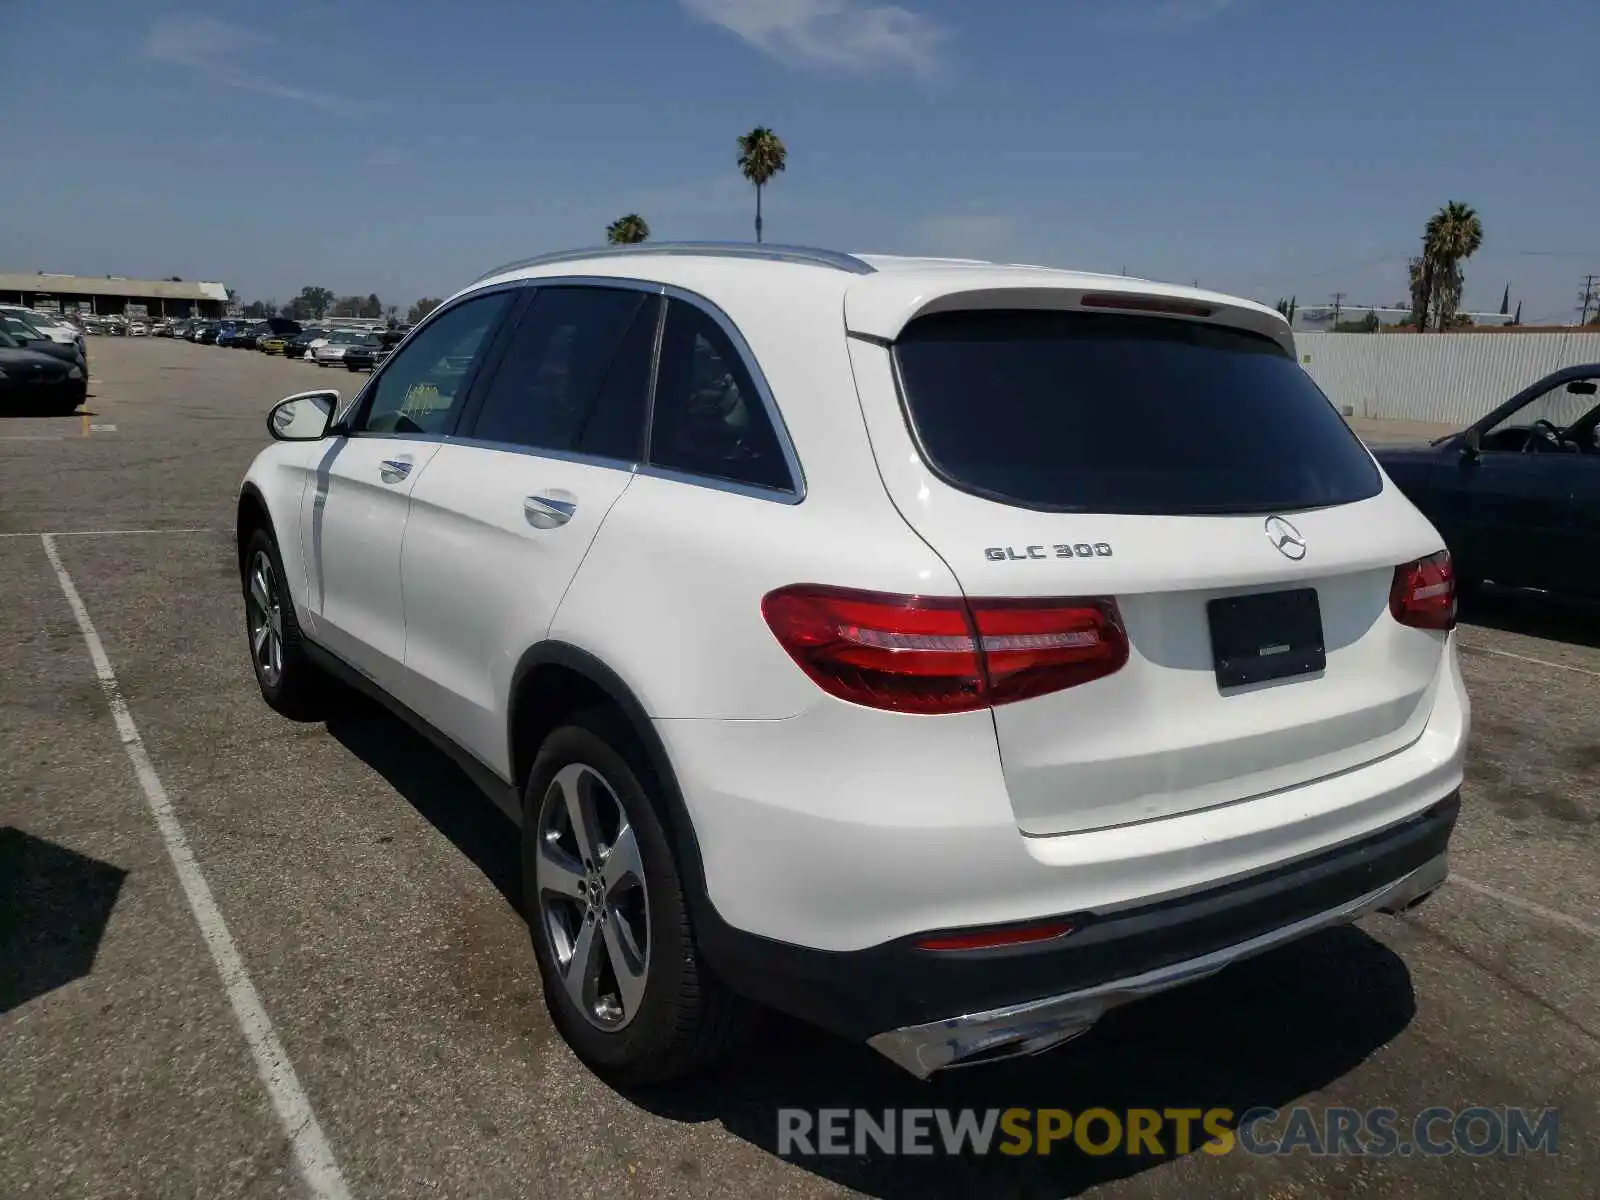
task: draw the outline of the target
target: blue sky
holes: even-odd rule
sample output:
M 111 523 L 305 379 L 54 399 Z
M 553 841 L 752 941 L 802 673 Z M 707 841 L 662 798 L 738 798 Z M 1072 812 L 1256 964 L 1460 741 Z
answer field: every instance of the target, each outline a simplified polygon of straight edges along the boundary
M 398 302 L 450 291 L 503 259 L 601 240 L 608 219 L 638 210 L 659 238 L 750 238 L 754 199 L 735 171 L 735 135 L 759 123 L 775 127 L 790 147 L 789 170 L 767 190 L 767 238 L 848 249 L 1003 257 L 1185 280 L 1270 300 L 1294 292 L 1305 305 L 1341 290 L 1357 303 L 1389 302 L 1406 295 L 1404 263 L 1429 212 L 1450 198 L 1474 204 L 1486 225 L 1485 249 L 1467 265 L 1468 306 L 1495 308 L 1508 281 L 1529 319 L 1570 317 L 1584 273 L 1600 271 L 1600 155 L 1595 155 L 1600 7 L 1591 0 L 1357 0 L 1315 5 L 1298 0 L 904 0 L 901 5 L 862 0 L 325 0 L 171 6 L 163 1 L 75 0 L 7 6 L 0 46 L 0 96 L 10 117 L 0 135 L 0 269 L 221 279 L 249 298 L 287 299 L 306 283 Z

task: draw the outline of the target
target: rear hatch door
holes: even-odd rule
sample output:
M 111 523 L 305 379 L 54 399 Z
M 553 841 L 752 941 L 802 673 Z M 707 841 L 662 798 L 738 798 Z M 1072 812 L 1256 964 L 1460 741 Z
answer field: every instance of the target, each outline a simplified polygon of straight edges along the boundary
M 992 709 L 1009 790 L 1020 829 L 1044 836 L 1144 821 L 1248 799 L 1360 766 L 1415 742 L 1426 723 L 1447 635 L 1401 626 L 1388 611 L 1396 566 L 1439 550 L 1440 537 L 1394 488 L 1279 339 L 1217 321 L 1148 313 L 997 308 L 991 294 L 983 311 L 950 308 L 911 320 L 892 342 L 852 339 L 858 387 L 885 486 L 908 522 L 949 564 L 967 597 L 1110 597 L 1130 641 L 1127 665 L 1108 677 Z

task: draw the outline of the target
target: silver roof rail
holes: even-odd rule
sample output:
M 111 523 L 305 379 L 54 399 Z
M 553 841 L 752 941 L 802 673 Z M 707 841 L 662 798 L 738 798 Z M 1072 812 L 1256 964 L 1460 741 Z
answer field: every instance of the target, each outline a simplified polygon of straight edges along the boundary
M 876 273 L 876 268 L 861 258 L 842 252 L 806 247 L 772 244 L 708 241 L 704 242 L 665 242 L 612 245 L 553 252 L 507 263 L 483 274 L 472 282 L 477 283 L 512 271 L 556 263 L 611 257 L 659 255 L 700 256 L 765 260 L 826 267 L 859 275 Z

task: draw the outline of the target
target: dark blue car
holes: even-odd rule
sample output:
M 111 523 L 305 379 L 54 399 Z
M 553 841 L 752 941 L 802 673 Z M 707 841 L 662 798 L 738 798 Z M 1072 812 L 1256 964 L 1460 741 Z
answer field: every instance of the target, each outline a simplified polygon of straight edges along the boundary
M 1434 524 L 1447 542 L 1463 585 L 1487 581 L 1600 599 L 1600 363 L 1562 368 L 1533 384 L 1464 430 L 1419 447 L 1382 447 L 1373 452 L 1395 483 Z

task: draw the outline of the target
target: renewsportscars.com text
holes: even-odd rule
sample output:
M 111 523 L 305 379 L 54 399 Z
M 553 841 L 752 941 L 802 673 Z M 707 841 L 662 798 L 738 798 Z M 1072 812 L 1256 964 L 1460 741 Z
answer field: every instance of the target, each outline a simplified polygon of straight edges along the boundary
M 783 1109 L 778 1110 L 778 1154 L 785 1157 L 893 1155 L 927 1156 L 1040 1155 L 1078 1153 L 1093 1156 L 1120 1154 L 1135 1157 L 1185 1155 L 1195 1151 L 1217 1156 L 1235 1153 L 1264 1156 L 1438 1157 L 1457 1154 L 1475 1157 L 1558 1153 L 1559 1110 L 1506 1107 L 1429 1108 L 1405 1118 L 1394 1108 L 1300 1107 L 1288 1109 L 1254 1108 L 1239 1114 L 1228 1108 L 1126 1109 L 1090 1108 L 1075 1112 L 1063 1109 Z

